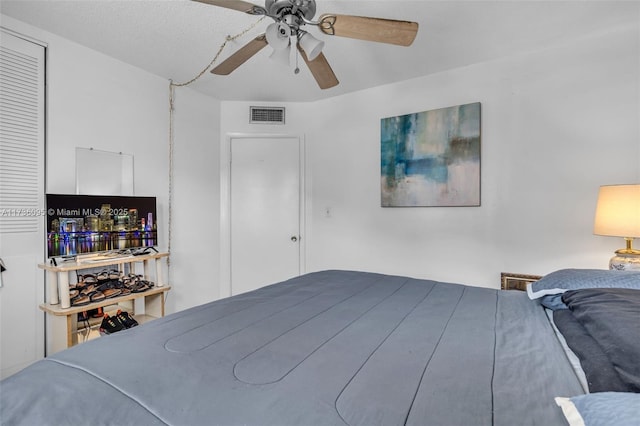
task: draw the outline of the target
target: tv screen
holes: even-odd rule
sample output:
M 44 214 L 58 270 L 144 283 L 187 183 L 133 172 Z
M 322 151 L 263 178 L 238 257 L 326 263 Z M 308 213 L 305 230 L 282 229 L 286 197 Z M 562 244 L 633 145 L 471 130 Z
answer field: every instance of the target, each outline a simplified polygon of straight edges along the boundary
M 157 245 L 156 197 L 122 196 L 68 195 L 60 194 L 46 194 L 47 222 L 47 235 L 48 257 L 72 256 L 111 251 L 129 251 Z

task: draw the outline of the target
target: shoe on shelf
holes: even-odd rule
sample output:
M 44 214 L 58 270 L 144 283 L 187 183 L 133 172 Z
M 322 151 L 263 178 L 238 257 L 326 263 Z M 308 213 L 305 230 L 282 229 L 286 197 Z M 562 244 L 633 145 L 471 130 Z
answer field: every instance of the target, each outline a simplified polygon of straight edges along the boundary
M 122 293 L 122 291 L 118 289 L 111 288 L 103 291 L 105 298 L 112 298 L 118 296 Z
M 134 327 L 138 325 L 138 322 L 131 316 L 125 311 L 118 310 L 116 314 L 117 319 L 119 320 L 121 324 L 123 324 L 126 329 Z
M 116 316 L 111 317 L 107 314 L 105 314 L 99 329 L 100 335 L 106 335 L 114 333 L 125 329 L 125 326 L 120 322 Z
M 155 285 L 154 283 L 147 280 L 139 280 L 134 286 L 131 290 L 134 293 L 138 293 L 146 291 L 150 289 Z
M 70 302 L 72 306 L 81 306 L 89 304 L 91 301 L 89 297 L 81 294 L 72 299 L 70 299 Z
M 76 286 L 79 288 L 87 286 L 85 285 L 93 284 L 97 283 L 97 280 L 96 275 L 92 274 L 87 274 L 85 275 L 78 275 L 77 277 L 77 281 Z
M 94 291 L 96 292 L 92 292 L 89 296 L 91 302 L 98 302 L 103 300 L 106 298 L 104 294 L 103 293 L 99 291 Z
M 89 295 L 97 290 L 98 286 L 94 284 L 90 284 L 85 286 L 80 290 L 80 294 L 83 295 Z

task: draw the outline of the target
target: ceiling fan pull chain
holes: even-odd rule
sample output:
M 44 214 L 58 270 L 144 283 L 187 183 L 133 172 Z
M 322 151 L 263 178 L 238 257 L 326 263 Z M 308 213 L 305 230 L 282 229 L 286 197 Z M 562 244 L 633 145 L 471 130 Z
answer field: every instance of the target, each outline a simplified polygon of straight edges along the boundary
M 190 80 L 182 83 L 175 83 L 172 81 L 170 81 L 170 86 L 179 87 L 187 86 L 191 84 L 200 78 L 218 59 L 220 55 L 226 46 L 228 42 L 233 41 L 249 32 L 265 19 L 267 17 L 263 16 L 261 18 L 241 32 L 233 36 L 227 35 L 224 42 L 222 43 L 213 59 L 211 61 L 200 73 Z
M 295 50 L 296 68 L 294 70 L 294 74 L 299 74 L 300 70 L 298 65 L 298 61 L 299 55 L 298 49 Z

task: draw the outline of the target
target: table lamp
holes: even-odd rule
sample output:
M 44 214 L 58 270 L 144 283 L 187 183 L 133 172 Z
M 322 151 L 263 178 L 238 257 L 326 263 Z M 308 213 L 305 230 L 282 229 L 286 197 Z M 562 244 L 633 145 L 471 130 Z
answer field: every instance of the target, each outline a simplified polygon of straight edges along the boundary
M 631 184 L 627 185 L 608 185 L 600 187 L 597 203 L 594 225 L 594 235 L 623 237 L 626 242 L 626 248 L 616 250 L 616 254 L 610 261 L 609 265 L 610 269 L 626 270 L 631 269 L 640 269 L 640 250 L 634 249 L 632 243 L 634 238 L 640 237 L 640 184 Z

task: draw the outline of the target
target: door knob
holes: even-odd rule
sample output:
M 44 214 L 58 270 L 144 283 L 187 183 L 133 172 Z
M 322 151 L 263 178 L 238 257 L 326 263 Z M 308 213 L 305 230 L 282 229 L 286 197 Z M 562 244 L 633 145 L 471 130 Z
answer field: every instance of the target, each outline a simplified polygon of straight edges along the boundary
M 298 239 L 297 236 L 292 236 L 291 239 L 292 242 L 297 242 Z

